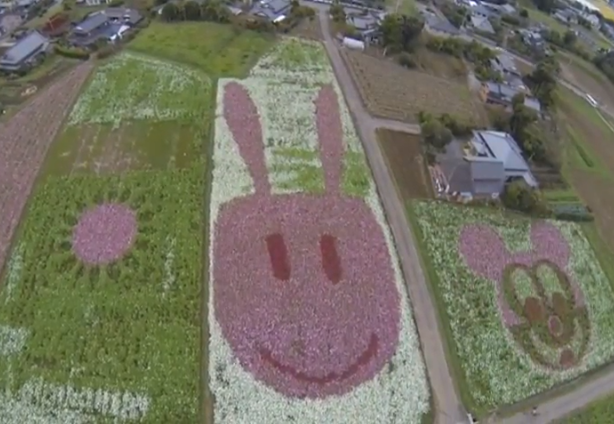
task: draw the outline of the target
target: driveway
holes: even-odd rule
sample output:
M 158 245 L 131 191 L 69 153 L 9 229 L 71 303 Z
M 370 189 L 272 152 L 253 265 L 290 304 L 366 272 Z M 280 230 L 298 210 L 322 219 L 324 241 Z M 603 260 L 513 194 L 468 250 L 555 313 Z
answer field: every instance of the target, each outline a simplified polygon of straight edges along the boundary
M 434 305 L 429 292 L 412 233 L 405 216 L 405 208 L 400 200 L 395 186 L 377 142 L 375 132 L 377 127 L 384 127 L 402 131 L 415 132 L 419 130 L 418 126 L 387 120 L 372 118 L 363 106 L 362 101 L 338 50 L 338 44 L 330 35 L 327 11 L 320 9 L 319 16 L 326 49 L 367 156 L 395 242 L 412 305 L 414 317 L 420 338 L 436 408 L 435 415 L 437 424 L 457 424 L 467 422 L 467 417 L 457 396 L 446 359 Z

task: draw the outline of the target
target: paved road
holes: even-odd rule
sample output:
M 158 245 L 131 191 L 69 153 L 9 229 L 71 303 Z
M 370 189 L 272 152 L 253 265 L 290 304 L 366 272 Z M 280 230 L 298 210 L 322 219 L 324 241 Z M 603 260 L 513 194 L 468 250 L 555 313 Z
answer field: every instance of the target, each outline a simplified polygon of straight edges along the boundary
M 583 385 L 568 394 L 555 398 L 538 406 L 538 416 L 534 417 L 526 413 L 521 413 L 517 414 L 512 417 L 498 421 L 496 423 L 505 424 L 547 424 L 568 414 L 573 411 L 582 407 L 593 401 L 605 396 L 614 390 L 614 372 L 610 372 L 589 383 Z
M 400 200 L 375 136 L 375 128 L 382 126 L 403 130 L 415 131 L 417 126 L 372 118 L 364 108 L 357 90 L 338 50 L 337 43 L 330 35 L 329 25 L 326 11 L 320 10 L 320 21 L 325 40 L 325 46 L 362 142 L 378 188 L 383 205 L 395 242 L 412 303 L 414 316 L 418 329 L 428 373 L 436 404 L 436 419 L 438 424 L 456 424 L 466 422 L 466 417 L 456 393 L 445 355 L 434 306 L 431 299 L 410 228 L 407 224 L 404 208 Z

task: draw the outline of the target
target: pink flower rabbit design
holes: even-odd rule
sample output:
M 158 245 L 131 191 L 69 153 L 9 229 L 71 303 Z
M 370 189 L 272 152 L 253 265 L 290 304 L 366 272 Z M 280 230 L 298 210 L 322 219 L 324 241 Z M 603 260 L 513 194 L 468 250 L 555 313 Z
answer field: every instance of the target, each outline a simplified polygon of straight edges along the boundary
M 255 194 L 233 199 L 221 206 L 214 230 L 213 265 L 214 308 L 221 330 L 241 365 L 258 380 L 286 396 L 316 398 L 343 394 L 374 377 L 392 357 L 398 344 L 400 323 L 400 295 L 396 285 L 390 254 L 381 228 L 368 205 L 362 199 L 345 197 L 341 191 L 342 160 L 344 152 L 342 128 L 338 100 L 333 87 L 328 85 L 321 88 L 316 101 L 316 123 L 326 187 L 325 195 L 291 194 L 272 194 L 265 158 L 262 131 L 257 109 L 245 87 L 233 81 L 224 86 L 224 116 L 240 153 L 254 182 Z
M 537 364 L 550 370 L 563 370 L 577 365 L 588 351 L 590 336 L 590 323 L 587 309 L 579 285 L 565 274 L 570 258 L 569 246 L 564 237 L 554 225 L 544 222 L 536 222 L 531 227 L 532 250 L 510 253 L 496 231 L 486 225 L 470 225 L 463 228 L 460 239 L 460 251 L 470 269 L 478 275 L 494 282 L 497 290 L 497 299 L 504 325 L 511 333 L 518 346 Z

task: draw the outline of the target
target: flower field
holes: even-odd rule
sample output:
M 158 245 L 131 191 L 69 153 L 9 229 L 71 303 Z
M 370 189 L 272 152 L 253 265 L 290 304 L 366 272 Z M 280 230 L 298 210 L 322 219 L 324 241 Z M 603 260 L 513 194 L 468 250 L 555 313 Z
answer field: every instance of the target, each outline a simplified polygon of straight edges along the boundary
M 13 247 L 1 284 L 0 303 L 0 420 L 3 424 L 30 423 L 52 424 L 107 423 L 198 423 L 199 395 L 201 269 L 203 236 L 202 215 L 205 170 L 201 154 L 211 110 L 211 85 L 206 76 L 142 56 L 122 53 L 97 69 L 71 111 L 65 128 L 48 155 Z M 165 143 L 138 130 L 159 125 L 177 134 Z M 119 166 L 127 152 L 137 155 L 137 159 Z M 105 163 L 104 173 L 94 166 L 97 161 Z M 74 166 L 86 159 L 91 166 Z M 101 138 L 99 127 L 109 132 Z
M 210 245 L 209 364 L 210 388 L 215 396 L 215 423 L 317 423 L 419 423 L 429 409 L 429 391 L 415 327 L 392 240 L 363 152 L 321 44 L 287 38 L 260 61 L 245 80 L 220 79 L 218 86 L 210 218 Z
M 461 365 L 461 373 L 475 409 L 483 412 L 502 405 L 511 404 L 564 382 L 611 361 L 614 354 L 614 292 L 580 226 L 568 222 L 550 221 L 533 221 L 524 218 L 508 217 L 480 208 L 462 208 L 435 202 L 419 202 L 414 208 L 430 262 L 436 276 L 435 283 L 452 335 L 452 342 Z

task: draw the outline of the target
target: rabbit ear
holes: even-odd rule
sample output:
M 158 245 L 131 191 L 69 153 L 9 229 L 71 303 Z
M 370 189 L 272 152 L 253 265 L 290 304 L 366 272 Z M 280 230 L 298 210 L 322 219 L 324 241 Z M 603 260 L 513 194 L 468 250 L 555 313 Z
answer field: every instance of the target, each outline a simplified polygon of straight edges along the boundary
M 245 87 L 235 82 L 230 82 L 225 85 L 223 101 L 224 109 L 224 117 L 238 147 L 241 156 L 248 168 L 254 183 L 256 194 L 270 194 L 271 190 L 265 156 L 262 129 L 257 108 Z
M 570 248 L 568 242 L 558 228 L 552 224 L 545 221 L 540 221 L 534 223 L 531 227 L 531 239 L 533 252 L 540 259 L 546 259 L 560 267 L 563 271 L 566 267 L 570 257 Z
M 466 225 L 461 231 L 459 243 L 459 250 L 471 270 L 479 276 L 495 281 L 500 282 L 503 276 L 503 272 L 510 255 L 499 234 L 489 226 L 483 225 Z
M 343 133 L 338 98 L 333 86 L 331 84 L 327 84 L 320 89 L 318 96 L 315 102 L 316 110 L 316 120 L 317 132 L 319 141 L 320 155 L 325 177 L 326 190 L 328 194 L 338 194 L 340 191 L 342 164 L 342 160 L 344 151 L 343 140 Z

